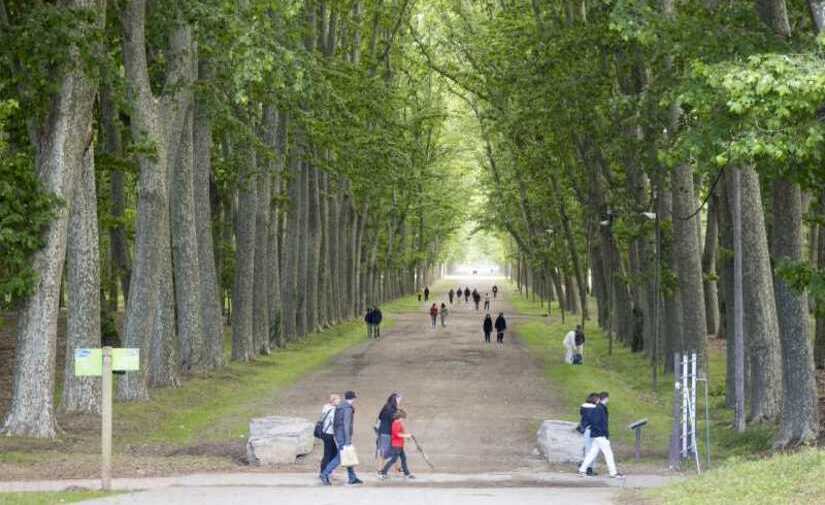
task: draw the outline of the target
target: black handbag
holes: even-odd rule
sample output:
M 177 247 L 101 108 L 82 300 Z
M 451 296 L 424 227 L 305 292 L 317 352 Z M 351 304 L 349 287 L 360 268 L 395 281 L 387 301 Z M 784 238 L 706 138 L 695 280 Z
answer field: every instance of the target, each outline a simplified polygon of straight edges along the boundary
M 325 422 L 329 416 L 335 409 L 330 409 L 324 417 L 317 422 L 316 423 L 313 434 L 315 438 L 321 439 L 323 438 L 324 430 L 323 426 Z

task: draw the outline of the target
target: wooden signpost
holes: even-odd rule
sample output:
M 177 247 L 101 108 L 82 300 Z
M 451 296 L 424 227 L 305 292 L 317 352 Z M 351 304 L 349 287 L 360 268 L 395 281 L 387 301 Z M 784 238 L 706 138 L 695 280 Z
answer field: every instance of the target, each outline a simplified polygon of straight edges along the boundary
M 139 349 L 105 347 L 101 349 L 79 348 L 75 350 L 75 376 L 102 376 L 101 450 L 102 454 L 101 473 L 101 486 L 104 491 L 111 491 L 112 425 L 113 382 L 112 378 L 113 371 L 139 371 Z

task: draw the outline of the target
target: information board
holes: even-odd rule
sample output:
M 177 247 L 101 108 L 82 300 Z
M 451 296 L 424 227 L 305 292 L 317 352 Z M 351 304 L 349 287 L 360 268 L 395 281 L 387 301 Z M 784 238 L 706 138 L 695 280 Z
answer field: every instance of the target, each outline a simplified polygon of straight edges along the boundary
M 112 370 L 117 371 L 135 371 L 139 370 L 139 348 L 112 348 Z
M 75 376 L 102 376 L 102 350 L 98 348 L 77 348 L 74 353 L 75 371 Z

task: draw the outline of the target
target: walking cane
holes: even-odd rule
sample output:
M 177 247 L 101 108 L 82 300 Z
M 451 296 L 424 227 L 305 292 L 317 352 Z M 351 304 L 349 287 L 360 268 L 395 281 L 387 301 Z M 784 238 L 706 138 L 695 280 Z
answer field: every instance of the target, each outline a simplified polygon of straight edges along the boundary
M 420 453 L 427 464 L 431 469 L 431 470 L 435 470 L 435 468 L 427 456 L 422 447 L 413 434 L 412 436 L 411 434 L 411 439 L 412 439 L 419 453 Z

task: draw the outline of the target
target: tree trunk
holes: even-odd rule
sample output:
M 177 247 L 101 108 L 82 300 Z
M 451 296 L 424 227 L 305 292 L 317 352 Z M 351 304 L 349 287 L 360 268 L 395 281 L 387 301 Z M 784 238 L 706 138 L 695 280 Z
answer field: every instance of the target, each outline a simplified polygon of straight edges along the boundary
M 57 207 L 55 216 L 43 234 L 45 246 L 33 255 L 30 263 L 38 278 L 33 291 L 23 302 L 18 315 L 17 338 L 11 403 L 1 431 L 6 435 L 52 438 L 56 435 L 57 425 L 54 413 L 53 396 L 55 377 L 56 336 L 60 293 L 67 246 L 68 207 Z M 71 205 L 83 165 L 83 158 L 91 141 L 92 110 L 96 88 L 95 82 L 86 76 L 75 48 L 70 53 L 73 61 L 66 64 L 65 74 L 58 78 L 48 114 L 39 129 L 35 144 L 35 162 L 38 176 L 44 189 Z M 100 0 L 72 0 L 70 7 L 89 10 L 95 17 L 94 30 L 100 30 L 106 5 Z
M 203 369 L 206 362 L 201 293 L 201 286 L 197 230 L 195 218 L 194 182 L 193 105 L 190 100 L 189 108 L 177 148 L 176 162 L 173 166 L 173 173 L 170 197 L 172 211 L 172 237 L 174 268 L 174 279 L 176 306 L 177 330 L 180 351 L 179 362 L 181 370 L 188 371 Z
M 813 352 L 808 334 L 808 315 L 806 294 L 797 292 L 785 282 L 781 275 L 777 274 L 775 280 L 778 325 L 781 340 L 783 384 L 781 428 L 774 447 L 784 448 L 801 444 L 811 444 L 816 442 L 819 430 L 817 389 L 814 371 Z M 786 179 L 779 179 L 774 182 L 773 199 L 773 258 L 780 267 L 783 261 L 802 262 L 802 197 L 800 187 Z
M 726 395 L 725 400 L 727 408 L 734 409 L 736 405 L 735 370 L 735 344 L 734 289 L 734 251 L 733 220 L 728 203 L 728 193 L 729 189 L 726 181 L 722 180 L 719 187 L 717 213 L 719 224 L 719 245 L 723 253 L 719 255 L 719 283 L 721 296 L 719 329 L 726 341 Z
M 743 289 L 744 329 L 750 372 L 750 417 L 753 422 L 773 420 L 779 415 L 781 404 L 782 372 L 775 301 L 762 202 L 758 176 L 752 167 L 741 168 L 740 184 L 742 211 Z M 728 187 L 735 183 L 732 170 L 725 173 Z
M 328 173 L 321 171 L 319 174 L 319 197 L 318 201 L 319 207 L 319 224 L 321 237 L 318 276 L 318 323 L 321 328 L 326 328 L 330 326 L 330 283 L 329 270 L 330 266 L 329 239 L 329 201 L 327 197 L 328 187 Z M 328 153 L 326 153 L 326 157 L 328 160 Z
M 270 286 L 272 282 L 270 268 L 269 246 L 271 219 L 271 186 L 272 180 L 271 165 L 269 161 L 264 161 L 260 166 L 260 173 L 253 176 L 257 181 L 257 199 L 256 212 L 253 293 L 253 354 L 260 353 L 266 355 L 270 353 Z M 264 143 L 271 142 L 271 135 L 276 132 L 266 131 L 271 127 L 269 123 L 264 122 Z
M 100 319 L 101 311 L 98 225 L 93 146 L 89 146 L 84 156 L 82 172 L 75 190 L 75 197 L 71 207 L 69 227 L 72 231 L 68 237 L 67 275 L 66 279 L 69 298 L 63 392 L 59 411 L 66 413 L 99 414 L 101 410 L 100 383 L 98 377 L 76 377 L 74 371 L 74 350 L 80 348 L 99 348 L 101 344 L 101 330 Z
M 718 236 L 718 197 L 715 193 L 710 196 L 708 209 L 704 248 L 702 259 L 702 265 L 704 285 L 706 323 L 706 331 L 708 335 L 717 335 L 719 323 L 719 304 L 716 277 L 717 246 Z
M 129 96 L 132 102 L 130 125 L 134 138 L 146 138 L 154 143 L 155 151 L 152 155 L 142 154 L 138 156 L 140 175 L 135 241 L 135 254 L 126 314 L 124 347 L 139 348 L 142 356 L 148 357 L 139 371 L 126 373 L 118 382 L 118 397 L 122 400 L 148 400 L 147 382 L 159 363 L 151 361 L 160 347 L 158 338 L 166 338 L 167 328 L 174 332 L 173 299 L 171 283 L 171 250 L 169 232 L 169 178 L 170 138 L 178 135 L 183 128 L 186 110 L 183 105 L 188 87 L 185 59 L 191 57 L 191 47 L 186 42 L 187 27 L 178 20 L 170 38 L 170 63 L 165 86 L 176 91 L 158 99 L 152 93 L 147 60 L 145 38 L 146 0 L 130 0 L 121 11 L 123 51 Z M 153 376 L 153 382 L 165 382 L 162 377 Z
M 283 316 L 281 304 L 281 249 L 280 245 L 281 215 L 279 199 L 281 195 L 282 177 L 286 155 L 286 140 L 287 118 L 286 114 L 278 112 L 275 108 L 268 106 L 263 113 L 267 125 L 267 130 L 271 136 L 269 145 L 275 158 L 270 161 L 272 182 L 271 193 L 274 197 L 270 203 L 270 224 L 268 245 L 269 291 L 269 317 L 270 345 L 284 346 L 282 324 Z
M 701 255 L 696 231 L 698 215 L 690 216 L 695 213 L 697 202 L 694 191 L 693 173 L 690 165 L 685 164 L 677 167 L 672 174 L 673 208 L 673 245 L 682 309 L 683 344 L 679 350 L 683 352 L 697 352 L 700 356 L 704 355 L 707 321 L 705 313 L 705 305 L 702 281 Z
M 236 242 L 236 257 L 235 276 L 232 300 L 232 361 L 247 361 L 255 358 L 254 320 L 254 295 L 256 244 L 256 221 L 258 200 L 257 187 L 257 164 L 254 146 L 250 144 L 244 147 L 246 154 L 241 170 L 239 181 L 238 216 L 235 228 Z
M 307 186 L 307 214 L 308 218 L 307 235 L 307 281 L 305 285 L 307 304 L 307 331 L 311 333 L 318 329 L 319 315 L 318 311 L 320 294 L 319 289 L 319 272 L 322 236 L 321 231 L 320 206 L 320 173 L 314 166 L 307 164 L 308 179 Z
M 205 344 L 205 356 L 204 365 L 209 368 L 218 368 L 224 365 L 224 327 L 220 301 L 221 295 L 214 251 L 212 212 L 210 193 L 211 158 L 212 140 L 211 124 L 207 105 L 202 98 L 197 98 L 195 104 L 193 129 L 194 161 L 193 189 L 194 195 L 194 215 L 197 238 L 199 275 L 200 283 L 197 287 L 200 299 L 203 337 Z M 212 77 L 207 61 L 201 60 L 199 70 L 199 78 L 204 81 Z
M 288 341 L 293 339 L 297 334 L 297 297 L 296 288 L 298 265 L 298 258 L 300 254 L 301 246 L 299 242 L 301 221 L 299 210 L 300 204 L 301 187 L 300 180 L 300 155 L 293 149 L 290 153 L 288 162 L 289 166 L 289 172 L 287 180 L 289 207 L 287 213 L 287 222 L 284 241 L 285 255 L 282 276 L 282 288 L 281 293 L 283 317 L 283 331 L 284 339 Z
M 309 237 L 309 209 L 310 205 L 309 196 L 311 165 L 304 159 L 300 165 L 300 188 L 301 196 L 299 200 L 298 211 L 300 218 L 299 234 L 297 235 L 299 249 L 296 290 L 297 306 L 296 314 L 297 318 L 296 327 L 298 337 L 305 337 L 311 330 L 308 325 L 308 305 L 309 261 L 310 242 Z

